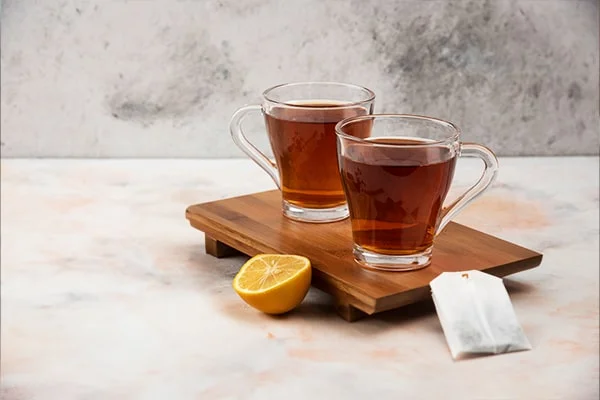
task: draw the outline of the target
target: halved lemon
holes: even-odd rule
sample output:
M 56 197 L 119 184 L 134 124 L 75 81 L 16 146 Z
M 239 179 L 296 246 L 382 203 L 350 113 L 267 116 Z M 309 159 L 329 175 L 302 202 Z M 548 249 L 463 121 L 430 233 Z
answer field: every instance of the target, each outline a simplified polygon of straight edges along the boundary
M 290 311 L 299 305 L 307 294 L 311 281 L 311 261 L 305 257 L 294 255 L 270 254 L 261 254 L 251 258 L 243 265 L 233 281 L 232 285 L 237 294 L 249 305 L 267 314 L 280 314 Z

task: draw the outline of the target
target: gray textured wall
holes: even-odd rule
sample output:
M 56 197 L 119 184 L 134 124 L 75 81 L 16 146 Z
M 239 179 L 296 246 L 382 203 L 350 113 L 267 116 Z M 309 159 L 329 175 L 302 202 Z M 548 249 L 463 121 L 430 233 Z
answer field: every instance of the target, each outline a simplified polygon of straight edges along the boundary
M 258 101 L 261 90 L 280 82 L 306 80 L 338 80 L 366 85 L 377 92 L 376 111 L 422 113 L 449 119 L 463 127 L 465 140 L 485 143 L 502 155 L 547 154 L 599 154 L 598 33 L 598 3 L 594 0 L 479 0 L 367 1 L 317 0 L 123 1 L 5 0 L 2 8 L 1 99 L 2 156 L 157 156 L 198 157 L 243 156 L 232 144 L 227 128 L 229 117 L 237 106 Z M 250 136 L 264 148 L 268 142 L 259 122 Z

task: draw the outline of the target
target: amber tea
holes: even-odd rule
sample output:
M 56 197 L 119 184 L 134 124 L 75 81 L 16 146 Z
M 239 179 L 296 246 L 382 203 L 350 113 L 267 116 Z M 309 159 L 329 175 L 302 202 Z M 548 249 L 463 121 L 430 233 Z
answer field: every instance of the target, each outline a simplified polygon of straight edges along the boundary
M 281 191 L 283 214 L 288 218 L 296 221 L 316 223 L 324 223 L 344 220 L 349 214 L 341 183 L 337 162 L 337 145 L 335 128 L 336 124 L 346 118 L 371 114 L 373 109 L 375 95 L 371 90 L 357 85 L 335 82 L 299 82 L 274 86 L 264 91 L 262 104 L 245 106 L 237 110 L 232 117 L 229 130 L 236 145 L 270 176 Z M 254 112 L 263 114 L 270 143 L 275 160 L 270 159 L 248 140 L 243 131 L 242 124 L 247 115 Z
M 436 231 L 438 218 L 445 198 L 449 190 L 454 172 L 456 159 L 452 155 L 447 147 L 439 146 L 418 147 L 428 141 L 414 139 L 382 138 L 367 141 L 374 144 L 415 145 L 404 147 L 367 146 L 360 144 L 350 145 L 341 159 L 341 165 L 352 223 L 354 242 L 366 250 L 394 255 L 403 255 L 423 251 L 431 247 Z
M 293 102 L 303 108 L 273 108 L 265 117 L 266 124 L 272 150 L 280 171 L 282 197 L 295 206 L 319 209 L 338 206 L 346 202 L 341 182 L 337 163 L 335 125 L 344 118 L 368 113 L 363 107 L 344 107 L 343 103 L 329 102 L 305 102 Z
M 435 238 L 458 212 L 489 187 L 495 178 L 499 166 L 494 153 L 486 147 L 477 144 L 460 142 L 460 131 L 454 124 L 440 119 L 417 115 L 399 114 L 374 114 L 342 120 L 336 127 L 338 141 L 338 159 L 344 189 L 349 210 L 354 244 L 353 253 L 356 261 L 364 267 L 391 271 L 408 271 L 428 266 L 431 262 Z M 452 182 L 458 155 L 483 159 L 485 167 L 482 176 L 476 183 L 454 201 L 444 207 L 444 203 Z

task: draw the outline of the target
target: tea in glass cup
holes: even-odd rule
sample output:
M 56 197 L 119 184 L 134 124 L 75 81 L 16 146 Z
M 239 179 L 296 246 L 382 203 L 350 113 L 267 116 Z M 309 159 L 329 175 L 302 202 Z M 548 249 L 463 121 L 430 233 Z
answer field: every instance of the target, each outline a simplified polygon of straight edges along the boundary
M 319 223 L 341 220 L 348 217 L 348 210 L 338 168 L 335 127 L 337 123 L 346 118 L 371 114 L 373 110 L 375 94 L 367 88 L 350 84 L 330 82 L 308 82 L 279 85 L 266 90 L 263 94 L 263 100 L 261 105 L 243 107 L 237 111 L 232 118 L 230 128 L 234 142 L 252 159 L 271 176 L 281 191 L 283 212 L 286 217 L 297 221 Z M 267 133 L 275 161 L 268 158 L 246 139 L 242 130 L 242 122 L 245 116 L 252 111 L 261 112 L 264 116 Z

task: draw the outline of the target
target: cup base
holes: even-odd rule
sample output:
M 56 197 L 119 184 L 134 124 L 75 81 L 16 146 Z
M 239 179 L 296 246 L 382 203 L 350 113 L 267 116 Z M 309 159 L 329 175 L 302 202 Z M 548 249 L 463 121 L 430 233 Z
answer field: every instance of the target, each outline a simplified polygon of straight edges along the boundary
M 385 271 L 411 271 L 420 269 L 429 266 L 431 262 L 432 248 L 434 247 L 430 247 L 424 251 L 409 255 L 389 255 L 373 252 L 365 249 L 355 243 L 353 252 L 356 262 L 364 268 Z
M 288 218 L 299 222 L 318 223 L 326 223 L 344 220 L 350 215 L 346 204 L 331 208 L 323 208 L 321 209 L 300 207 L 283 200 L 282 204 L 283 210 L 283 214 Z

